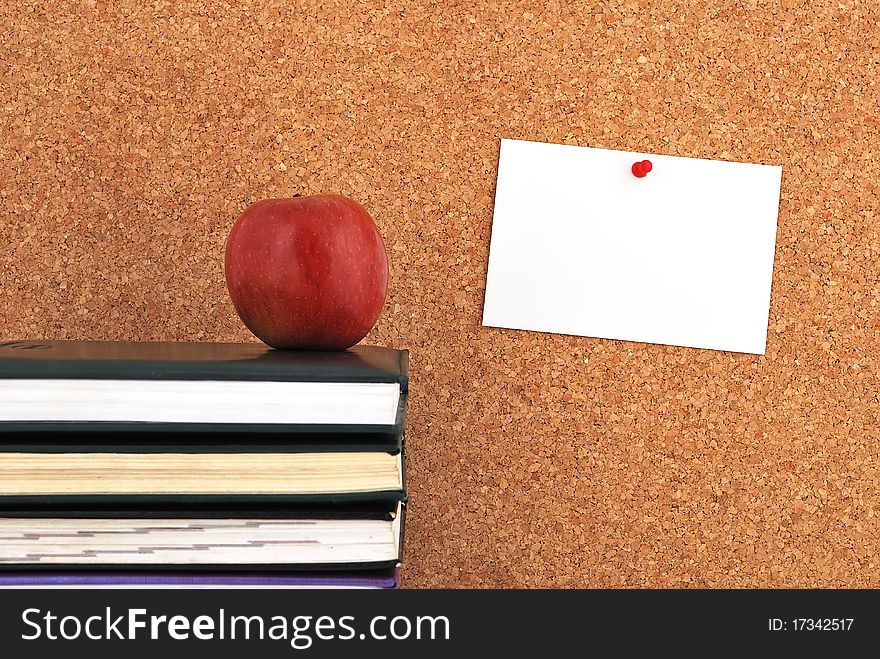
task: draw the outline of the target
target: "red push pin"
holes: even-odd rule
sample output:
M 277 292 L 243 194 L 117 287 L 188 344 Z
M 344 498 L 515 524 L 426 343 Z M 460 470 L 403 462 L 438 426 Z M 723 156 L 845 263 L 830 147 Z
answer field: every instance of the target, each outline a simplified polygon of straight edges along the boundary
M 631 168 L 633 175 L 639 178 L 645 177 L 647 173 L 652 170 L 652 163 L 648 160 L 643 160 L 643 161 L 634 163 Z

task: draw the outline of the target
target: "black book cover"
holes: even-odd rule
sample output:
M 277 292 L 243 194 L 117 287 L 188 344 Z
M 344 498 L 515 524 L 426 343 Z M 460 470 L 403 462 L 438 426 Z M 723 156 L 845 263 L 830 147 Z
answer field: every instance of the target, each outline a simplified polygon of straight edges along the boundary
M 0 432 L 0 453 L 257 453 L 385 452 L 391 454 L 399 453 L 404 442 L 402 433 L 381 433 L 329 432 L 314 434 L 303 432 L 267 433 L 225 432 L 198 433 L 176 432 L 157 432 L 153 429 L 137 433 L 80 431 L 58 432 L 37 431 L 31 432 Z
M 382 347 L 358 345 L 343 351 L 315 351 L 275 350 L 261 343 L 136 342 L 69 341 L 0 341 L 0 378 L 174 380 L 279 381 L 291 382 L 398 383 L 406 390 L 408 366 L 408 351 Z
M 238 502 L 207 503 L 195 506 L 179 501 L 177 505 L 167 504 L 163 506 L 151 505 L 142 501 L 124 504 L 115 497 L 107 497 L 95 506 L 84 507 L 71 500 L 60 500 L 50 506 L 32 502 L 11 507 L 6 500 L 0 500 L 0 518 L 37 519 L 195 519 L 365 519 L 390 520 L 398 506 L 397 501 L 356 501 L 333 507 L 316 505 L 306 502 L 296 502 L 257 504 Z

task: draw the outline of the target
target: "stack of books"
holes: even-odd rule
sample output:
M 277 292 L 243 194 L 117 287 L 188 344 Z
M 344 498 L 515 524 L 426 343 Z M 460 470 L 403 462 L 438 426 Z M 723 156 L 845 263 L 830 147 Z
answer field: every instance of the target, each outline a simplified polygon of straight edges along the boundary
M 259 344 L 60 342 L 0 342 L 0 585 L 140 585 L 395 587 L 402 550 L 406 496 L 403 444 L 408 380 L 408 352 L 364 345 L 337 352 L 278 351 Z

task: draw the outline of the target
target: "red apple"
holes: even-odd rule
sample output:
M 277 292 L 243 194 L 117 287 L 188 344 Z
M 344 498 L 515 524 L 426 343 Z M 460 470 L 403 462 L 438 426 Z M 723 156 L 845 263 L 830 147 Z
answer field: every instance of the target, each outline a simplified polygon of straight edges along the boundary
M 236 311 L 246 326 L 266 344 L 278 349 L 345 349 L 359 342 L 373 327 L 383 307 L 387 287 L 388 265 L 383 240 L 373 220 L 362 206 L 348 198 L 336 194 L 262 200 L 247 208 L 232 228 L 225 247 L 225 276 L 230 297 Z

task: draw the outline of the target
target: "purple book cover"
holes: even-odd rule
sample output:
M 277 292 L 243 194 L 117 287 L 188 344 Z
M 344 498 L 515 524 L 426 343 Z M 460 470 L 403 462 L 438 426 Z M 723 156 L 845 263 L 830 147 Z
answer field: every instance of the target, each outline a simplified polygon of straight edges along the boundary
M 398 588 L 398 570 L 394 568 L 384 570 L 308 572 L 300 573 L 168 573 L 150 572 L 139 573 L 99 572 L 88 573 L 78 572 L 20 572 L 0 574 L 0 587 L 55 586 L 81 587 L 88 586 L 169 586 L 246 587 L 335 588 Z

